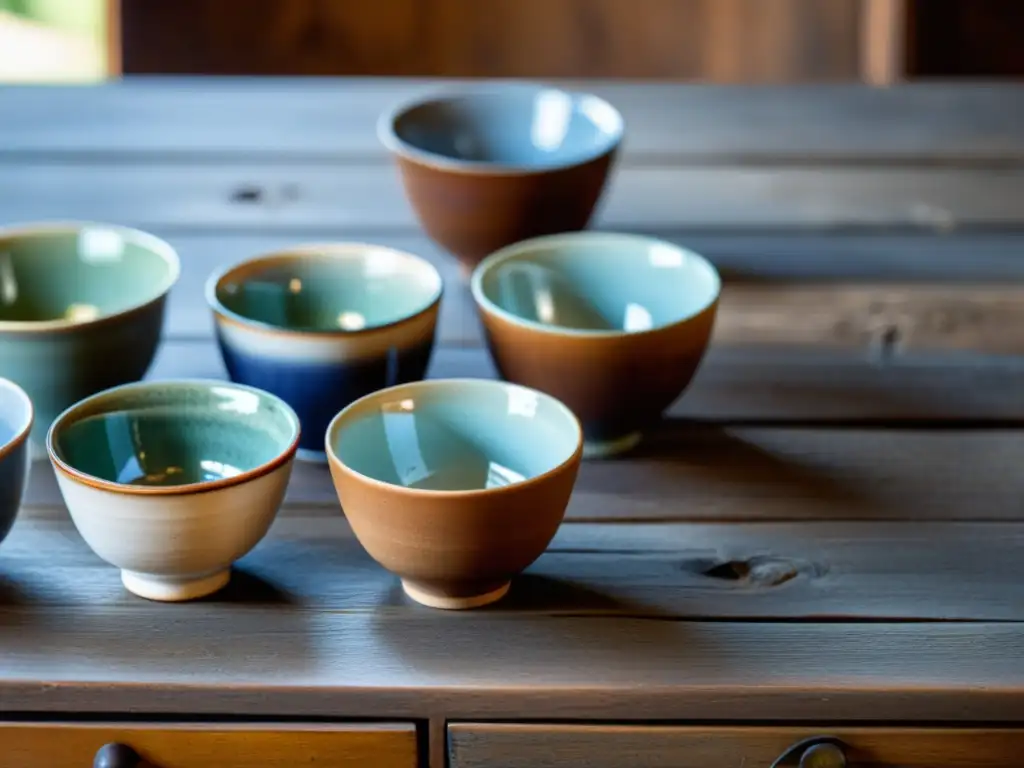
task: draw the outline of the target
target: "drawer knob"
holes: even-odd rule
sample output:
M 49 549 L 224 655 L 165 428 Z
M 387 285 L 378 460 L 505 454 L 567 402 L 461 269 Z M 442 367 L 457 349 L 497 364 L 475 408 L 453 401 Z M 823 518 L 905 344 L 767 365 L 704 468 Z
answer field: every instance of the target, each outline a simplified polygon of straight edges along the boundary
M 141 758 L 135 750 L 126 745 L 118 743 L 111 743 L 105 745 L 98 750 L 94 759 L 93 768 L 139 768 L 142 764 Z
M 821 736 L 806 739 L 792 745 L 772 764 L 771 768 L 783 768 L 789 766 L 796 768 L 848 768 L 842 742 L 835 737 Z

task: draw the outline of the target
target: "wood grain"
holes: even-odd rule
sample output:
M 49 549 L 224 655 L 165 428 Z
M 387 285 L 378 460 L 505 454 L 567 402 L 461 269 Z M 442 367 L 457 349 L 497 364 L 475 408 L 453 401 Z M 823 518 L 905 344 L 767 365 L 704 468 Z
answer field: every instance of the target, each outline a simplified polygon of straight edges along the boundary
M 489 77 L 586 77 L 695 78 L 722 81 L 772 82 L 856 79 L 858 0 L 834 0 L 826 5 L 814 0 L 713 0 L 646 0 L 643 14 L 634 13 L 623 0 L 493 0 L 484 6 L 473 0 L 383 0 L 370 4 L 349 0 L 220 0 L 216 5 L 193 0 L 155 6 L 142 0 L 122 0 L 123 68 L 128 73 L 375 75 Z
M 612 180 L 593 223 L 604 228 L 669 230 L 691 227 L 736 231 L 753 228 L 916 228 L 926 232 L 941 232 L 963 227 L 1014 227 L 1024 222 L 1024 169 L 959 169 L 939 167 L 794 167 L 790 165 L 697 167 L 680 164 L 655 167 L 621 167 Z M 304 231 L 306 238 L 318 229 L 419 232 L 419 228 L 394 169 L 383 163 L 349 165 L 256 163 L 241 165 L 186 162 L 97 164 L 89 161 L 74 163 L 4 163 L 0 180 L 1 223 L 53 218 L 99 220 L 116 218 L 118 223 L 151 228 L 189 228 L 195 230 Z
M 826 502 L 819 504 L 821 522 L 734 524 L 661 523 L 616 525 L 571 522 L 563 525 L 546 553 L 515 582 L 510 596 L 495 609 L 500 615 L 601 616 L 642 617 L 659 620 L 860 621 L 1024 621 L 1024 564 L 1018 555 L 1024 543 L 1024 524 L 909 522 L 838 522 Z M 335 504 L 335 508 L 290 506 L 276 521 L 267 538 L 237 564 L 233 584 L 205 604 L 226 606 L 277 605 L 281 610 L 405 615 L 411 606 L 394 577 L 368 558 Z M 109 605 L 133 612 L 143 604 L 123 588 L 117 570 L 98 559 L 81 540 L 64 510 L 27 508 L 4 543 L 4 569 L 0 585 L 3 605 L 56 614 Z M 187 621 L 190 608 L 167 608 Z M 37 556 L 43 548 L 50 554 L 45 561 Z
M 481 768 L 498 765 L 504 768 L 545 768 L 584 764 L 591 768 L 619 768 L 626 765 L 641 765 L 645 768 L 733 768 L 737 766 L 768 766 L 794 744 L 806 738 L 829 735 L 843 740 L 847 760 L 854 766 L 899 766 L 903 768 L 1003 768 L 1016 764 L 1024 744 L 1024 731 L 1016 729 L 854 728 L 824 724 L 800 727 L 671 727 L 453 723 L 449 728 L 451 768 Z
M 3 744 L 5 768 L 79 768 L 92 764 L 94 755 L 104 744 L 119 743 L 130 745 L 148 764 L 158 768 L 266 768 L 316 763 L 338 768 L 361 768 L 368 765 L 383 768 L 415 768 L 417 761 L 416 729 L 413 725 L 314 726 L 269 724 L 248 725 L 100 724 L 86 724 L 69 722 L 22 723 L 0 723 L 0 740 Z
M 454 615 L 411 606 L 399 612 L 295 610 L 270 598 L 270 603 L 114 606 L 79 604 L 69 611 L 10 606 L 0 610 L 4 664 L 0 671 L 0 700 L 7 711 L 102 713 L 114 711 L 222 717 L 225 712 L 240 716 L 418 719 L 440 711 L 450 720 L 510 719 L 636 721 L 640 720 L 853 722 L 920 721 L 1011 723 L 1024 719 L 1024 674 L 1019 663 L 1024 625 L 1016 623 L 670 621 L 622 617 L 533 616 L 493 610 Z
M 1002 167 L 1024 160 L 1024 137 L 1018 129 L 1024 120 L 1024 103 L 1015 84 L 990 81 L 903 84 L 887 89 L 848 85 L 764 86 L 718 86 L 705 84 L 587 81 L 558 81 L 567 87 L 591 91 L 609 99 L 622 113 L 627 127 L 624 164 L 682 162 L 698 165 L 779 162 L 800 164 L 857 163 L 987 164 Z M 210 161 L 272 159 L 379 162 L 387 155 L 375 136 L 378 116 L 399 101 L 421 93 L 457 87 L 462 82 L 387 78 L 222 78 L 130 77 L 87 89 L 54 85 L 45 89 L 1 86 L 0 157 L 9 160 L 40 157 L 115 156 L 118 161 L 174 159 L 184 156 Z

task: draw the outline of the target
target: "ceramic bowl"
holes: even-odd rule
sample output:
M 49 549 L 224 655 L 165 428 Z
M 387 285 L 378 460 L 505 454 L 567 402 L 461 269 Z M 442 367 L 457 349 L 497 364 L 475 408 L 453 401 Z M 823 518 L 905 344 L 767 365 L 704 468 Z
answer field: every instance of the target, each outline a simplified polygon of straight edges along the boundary
M 61 492 L 76 528 L 98 556 L 120 569 L 125 588 L 151 600 L 174 601 L 198 598 L 216 591 L 229 582 L 231 564 L 252 549 L 266 534 L 284 497 L 299 436 L 299 421 L 293 410 L 277 397 L 253 388 L 217 381 L 173 381 L 129 384 L 99 393 L 71 407 L 57 418 L 48 432 L 47 446 Z
M 642 434 L 684 391 L 697 370 L 708 346 L 718 303 L 721 282 L 715 268 L 700 255 L 667 242 L 643 236 L 592 232 L 566 234 L 530 240 L 502 249 L 482 262 L 472 276 L 471 290 L 483 322 L 487 343 L 502 378 L 546 392 L 565 402 L 581 418 L 586 438 L 585 457 L 611 456 L 636 446 Z
M 424 378 L 431 357 L 443 284 L 437 269 L 420 257 L 392 249 L 364 244 L 306 245 L 246 261 L 211 277 L 207 287 L 208 300 L 214 314 L 216 333 L 225 366 L 232 380 L 261 388 L 282 398 L 297 411 L 304 430 L 298 457 L 308 460 L 325 462 L 324 436 L 328 423 L 342 408 L 362 396 L 382 388 Z
M 498 600 L 508 591 L 512 577 L 532 563 L 544 551 L 562 521 L 578 471 L 582 441 L 579 421 L 563 404 L 543 393 L 503 382 L 468 379 L 429 380 L 387 389 L 354 402 L 331 422 L 326 439 L 331 472 L 341 504 L 357 538 L 376 561 L 400 577 L 405 591 L 413 600 L 432 607 L 448 609 L 474 608 Z
M 37 412 L 32 438 L 34 453 L 45 457 L 45 434 L 53 419 L 71 404 L 104 389 L 143 378 L 156 352 L 163 325 L 165 301 L 179 274 L 179 260 L 172 246 L 151 235 L 124 227 L 90 223 L 49 223 L 0 229 L 0 375 L 19 383 L 31 398 Z
M 14 522 L 21 503 L 29 472 L 30 462 L 28 439 L 34 420 L 33 406 L 27 394 L 17 385 L 7 379 L 0 379 L 0 543 L 4 540 Z
M 428 236 L 459 259 L 465 275 L 488 253 L 524 238 L 585 228 L 602 193 L 625 130 L 622 117 L 614 107 L 595 95 L 569 92 L 540 85 L 510 84 L 447 94 L 423 96 L 397 106 L 379 119 L 378 136 L 396 159 L 406 194 Z

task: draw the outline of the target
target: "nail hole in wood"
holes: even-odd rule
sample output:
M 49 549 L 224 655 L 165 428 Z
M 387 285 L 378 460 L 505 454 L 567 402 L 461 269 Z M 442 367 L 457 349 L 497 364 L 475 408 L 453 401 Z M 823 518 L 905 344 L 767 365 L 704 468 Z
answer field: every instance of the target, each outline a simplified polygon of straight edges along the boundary
M 231 198 L 232 202 L 239 203 L 258 203 L 262 200 L 263 194 L 262 190 L 258 187 L 252 186 L 243 186 L 238 188 L 232 193 Z

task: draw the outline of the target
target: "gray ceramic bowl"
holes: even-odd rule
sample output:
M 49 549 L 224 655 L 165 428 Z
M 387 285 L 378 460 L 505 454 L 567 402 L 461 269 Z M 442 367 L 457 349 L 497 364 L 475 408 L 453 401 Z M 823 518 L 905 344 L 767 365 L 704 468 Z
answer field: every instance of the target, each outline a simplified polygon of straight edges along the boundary
M 0 379 L 0 543 L 4 539 L 12 526 L 21 503 L 30 467 L 28 443 L 28 436 L 33 424 L 33 409 L 31 401 L 22 389 L 9 380 Z
M 163 325 L 166 296 L 179 277 L 179 257 L 168 243 L 141 231 L 105 224 L 79 222 L 36 224 L 0 229 L 0 375 L 16 382 L 27 392 L 37 410 L 32 439 L 34 453 L 45 455 L 45 433 L 54 418 L 74 402 L 104 389 L 143 378 L 156 352 Z

